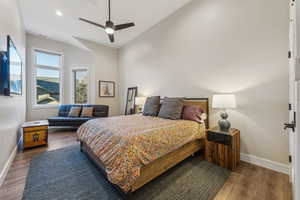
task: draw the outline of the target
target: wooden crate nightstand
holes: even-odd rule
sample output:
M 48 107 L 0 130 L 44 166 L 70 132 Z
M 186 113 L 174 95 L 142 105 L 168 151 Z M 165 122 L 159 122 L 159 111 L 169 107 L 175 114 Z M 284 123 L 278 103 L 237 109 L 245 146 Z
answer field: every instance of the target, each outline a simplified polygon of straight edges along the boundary
M 29 122 L 25 123 L 22 125 L 23 133 L 23 149 L 25 149 L 40 146 L 49 144 L 48 143 L 48 121 L 36 121 L 34 122 Z
M 209 162 L 211 162 L 220 166 L 228 169 L 233 170 L 236 168 L 240 161 L 240 130 L 231 128 L 229 132 L 224 132 L 220 131 L 218 127 L 216 127 L 208 130 L 207 129 L 206 136 L 205 159 Z

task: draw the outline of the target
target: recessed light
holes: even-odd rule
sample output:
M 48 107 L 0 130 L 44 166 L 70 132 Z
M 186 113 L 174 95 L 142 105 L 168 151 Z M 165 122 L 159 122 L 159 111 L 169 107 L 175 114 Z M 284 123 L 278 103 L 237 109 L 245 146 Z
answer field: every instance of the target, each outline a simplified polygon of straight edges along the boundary
M 56 11 L 56 15 L 59 16 L 63 16 L 63 13 L 61 11 L 57 10 Z

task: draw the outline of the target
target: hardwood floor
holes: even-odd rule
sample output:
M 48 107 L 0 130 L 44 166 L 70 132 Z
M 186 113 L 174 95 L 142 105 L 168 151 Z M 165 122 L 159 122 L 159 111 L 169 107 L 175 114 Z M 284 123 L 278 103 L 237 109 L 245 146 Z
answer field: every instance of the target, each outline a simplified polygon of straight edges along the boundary
M 223 187 L 216 196 L 214 200 L 291 200 L 291 185 L 289 182 L 289 178 L 287 175 L 242 162 L 232 174 Z M 53 132 L 49 134 L 49 143 L 48 147 L 37 148 L 18 153 L 8 173 L 5 181 L 0 190 L 0 200 L 17 200 L 22 199 L 22 196 L 28 171 L 31 158 L 34 155 L 44 151 L 49 151 L 65 147 L 77 143 L 76 138 L 76 134 L 73 132 Z
M 256 166 L 243 162 L 241 162 L 237 169 L 233 172 L 232 172 L 230 177 L 222 188 L 217 195 L 214 200 L 292 200 L 291 191 L 291 185 L 289 181 L 289 176 L 271 170 Z

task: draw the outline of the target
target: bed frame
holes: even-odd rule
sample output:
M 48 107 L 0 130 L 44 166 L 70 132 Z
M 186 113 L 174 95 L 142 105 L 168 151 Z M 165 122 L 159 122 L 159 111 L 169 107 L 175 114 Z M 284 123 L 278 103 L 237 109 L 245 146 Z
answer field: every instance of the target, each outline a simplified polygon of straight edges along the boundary
M 204 151 L 205 147 L 205 139 L 201 139 L 197 140 L 191 142 L 184 145 L 178 149 L 164 156 L 141 168 L 140 175 L 137 179 L 132 187 L 130 192 L 126 193 L 120 188 L 116 185 L 112 184 L 121 194 L 126 200 L 132 193 L 140 188 L 152 180 L 165 172 L 190 156 L 200 151 Z M 206 128 L 209 128 L 209 98 L 186 98 L 184 101 L 184 105 L 195 105 L 201 107 L 207 114 L 207 118 L 205 121 Z M 101 161 L 84 142 L 81 142 L 81 151 L 87 155 L 87 156 L 95 165 L 106 178 L 107 176 L 104 165 Z

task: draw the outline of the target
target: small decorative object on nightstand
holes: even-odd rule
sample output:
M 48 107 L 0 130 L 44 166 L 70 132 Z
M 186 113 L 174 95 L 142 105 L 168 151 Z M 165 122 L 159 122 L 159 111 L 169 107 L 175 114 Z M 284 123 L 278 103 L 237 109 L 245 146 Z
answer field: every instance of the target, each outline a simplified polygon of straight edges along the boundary
M 216 127 L 211 129 L 207 130 L 206 142 L 205 153 L 205 157 L 208 162 L 211 162 L 220 166 L 228 169 L 233 170 L 236 168 L 240 161 L 240 131 L 237 129 L 231 128 L 228 132 L 224 132 L 219 129 L 219 127 Z
M 23 149 L 35 147 L 45 145 L 49 144 L 48 143 L 48 121 L 44 120 L 42 121 L 28 122 L 23 124 L 22 126 L 23 132 Z
M 212 108 L 220 109 L 224 109 L 224 111 L 221 115 L 221 118 L 218 123 L 221 130 L 226 132 L 230 129 L 231 125 L 229 121 L 227 120 L 228 116 L 226 109 L 235 108 L 236 108 L 236 104 L 235 95 L 231 94 L 221 94 L 217 95 L 214 95 L 213 98 L 212 104 Z
M 147 97 L 136 97 L 135 100 L 136 109 L 136 113 L 141 113 L 143 112 L 143 108 L 145 104 Z

